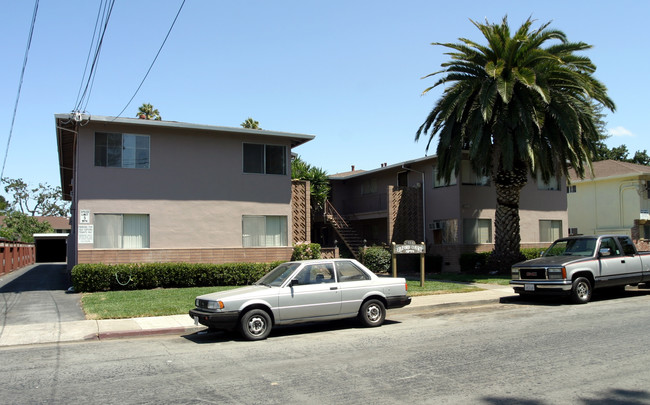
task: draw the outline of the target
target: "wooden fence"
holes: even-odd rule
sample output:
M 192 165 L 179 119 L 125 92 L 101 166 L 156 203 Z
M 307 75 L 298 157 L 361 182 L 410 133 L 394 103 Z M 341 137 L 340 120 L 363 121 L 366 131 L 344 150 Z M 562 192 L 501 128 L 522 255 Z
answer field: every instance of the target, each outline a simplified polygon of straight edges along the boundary
M 35 245 L 31 243 L 13 242 L 0 242 L 0 258 L 1 262 L 0 271 L 0 276 L 15 270 L 35 263 Z

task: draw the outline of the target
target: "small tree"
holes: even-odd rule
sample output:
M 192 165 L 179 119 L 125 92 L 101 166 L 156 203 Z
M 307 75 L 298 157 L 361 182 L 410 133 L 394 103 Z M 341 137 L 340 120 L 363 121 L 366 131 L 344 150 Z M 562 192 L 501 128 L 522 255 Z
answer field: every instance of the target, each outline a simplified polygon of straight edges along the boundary
M 45 183 L 41 183 L 36 187 L 31 187 L 25 182 L 21 178 L 17 179 L 3 178 L 2 181 L 5 184 L 4 191 L 14 198 L 8 205 L 7 211 L 17 211 L 26 215 L 33 216 L 69 216 L 69 203 L 62 200 L 62 192 L 60 187 L 53 187 Z
M 47 222 L 39 222 L 35 217 L 16 211 L 12 211 L 7 213 L 4 219 L 4 222 L 0 228 L 0 237 L 2 237 L 12 241 L 20 241 L 29 243 L 34 242 L 33 234 L 38 233 L 51 233 L 54 231 L 51 225 Z
M 330 190 L 329 179 L 326 171 L 320 168 L 315 167 L 305 162 L 298 156 L 292 162 L 292 179 L 306 180 L 310 182 L 310 195 L 313 208 L 320 210 L 324 207 L 326 201 Z

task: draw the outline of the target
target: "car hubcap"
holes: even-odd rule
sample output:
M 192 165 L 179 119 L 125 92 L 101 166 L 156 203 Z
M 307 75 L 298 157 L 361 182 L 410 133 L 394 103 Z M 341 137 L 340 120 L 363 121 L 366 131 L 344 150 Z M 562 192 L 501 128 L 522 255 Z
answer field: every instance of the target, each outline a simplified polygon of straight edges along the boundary
M 248 328 L 250 332 L 254 335 L 259 335 L 263 333 L 266 327 L 266 325 L 265 321 L 262 317 L 256 316 L 250 319 L 248 323 Z
M 579 283 L 577 286 L 577 293 L 579 297 L 583 299 L 587 297 L 588 295 L 588 288 L 585 283 Z
M 380 318 L 380 312 L 379 308 L 375 305 L 372 305 L 368 307 L 367 312 L 367 318 L 372 322 L 377 322 Z

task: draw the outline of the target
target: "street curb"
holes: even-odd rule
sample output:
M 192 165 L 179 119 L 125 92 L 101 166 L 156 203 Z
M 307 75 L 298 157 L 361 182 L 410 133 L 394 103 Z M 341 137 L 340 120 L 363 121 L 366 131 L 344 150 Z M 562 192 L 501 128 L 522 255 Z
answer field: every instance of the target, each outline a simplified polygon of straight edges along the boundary
M 424 305 L 412 307 L 406 307 L 390 310 L 389 311 L 393 313 L 408 313 L 429 312 L 437 309 L 441 310 L 451 308 L 456 309 L 466 307 L 470 307 L 481 306 L 500 303 L 505 302 L 503 298 L 496 298 L 461 302 L 441 303 L 428 305 Z
M 153 329 L 130 330 L 124 331 L 101 332 L 93 337 L 99 340 L 115 339 L 141 336 L 164 335 L 185 334 L 189 334 L 198 332 L 204 330 L 204 326 L 197 327 L 196 325 L 191 327 L 176 327 Z

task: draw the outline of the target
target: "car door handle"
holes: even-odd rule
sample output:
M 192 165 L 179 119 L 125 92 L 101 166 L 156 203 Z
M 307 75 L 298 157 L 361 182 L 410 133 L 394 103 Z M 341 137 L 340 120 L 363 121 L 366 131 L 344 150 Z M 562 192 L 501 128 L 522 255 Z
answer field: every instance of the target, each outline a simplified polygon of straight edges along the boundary
M 621 263 L 626 263 L 626 261 L 625 260 L 621 260 Z
M 339 288 L 335 286 L 336 287 L 330 287 L 330 290 L 336 290 Z

